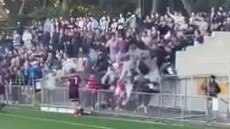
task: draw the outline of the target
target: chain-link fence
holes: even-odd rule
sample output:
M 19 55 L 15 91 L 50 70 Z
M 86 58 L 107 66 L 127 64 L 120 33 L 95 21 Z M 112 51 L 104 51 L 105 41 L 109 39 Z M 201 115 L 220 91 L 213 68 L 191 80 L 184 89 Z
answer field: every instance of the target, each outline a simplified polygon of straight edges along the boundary
M 19 105 L 32 106 L 33 104 L 33 100 L 35 96 L 35 92 L 32 86 L 22 85 L 24 86 L 20 85 L 9 85 L 5 87 L 5 100 L 6 104 L 13 105 Z
M 43 106 L 45 105 L 59 107 L 67 107 L 71 106 L 71 104 L 69 100 L 69 88 L 65 87 L 59 87 L 54 89 L 46 88 L 42 88 L 42 92 L 41 101 Z
M 123 115 L 128 116 L 139 116 L 149 118 L 163 119 L 167 119 L 181 121 L 186 121 L 212 123 L 230 124 L 229 111 L 229 85 L 227 76 L 217 76 L 216 79 L 220 86 L 221 91 L 217 98 L 208 97 L 205 92 L 205 88 L 208 84 L 208 80 L 209 76 L 200 76 L 194 77 L 186 77 L 182 78 L 174 77 L 164 77 L 161 84 L 160 89 L 160 93 L 152 93 L 134 92 L 129 96 L 125 99 L 120 96 L 116 96 L 115 91 L 109 90 L 100 90 L 94 91 L 83 88 L 79 89 L 80 102 L 81 106 L 86 110 L 104 114 Z M 60 107 L 63 112 L 63 108 L 73 109 L 73 106 L 69 98 L 69 90 L 67 86 L 63 87 L 57 87 L 54 89 L 42 88 L 42 109 L 48 110 L 47 107 L 52 107 L 53 112 L 54 110 L 53 106 L 57 112 Z
M 190 96 L 180 95 L 164 94 L 140 93 L 136 92 L 132 93 L 128 102 L 123 103 L 119 103 L 119 98 L 116 97 L 114 92 L 110 91 L 98 91 L 93 93 L 89 90 L 80 90 L 81 94 L 81 105 L 85 109 L 104 114 L 122 115 L 129 116 L 137 116 L 149 118 L 164 119 L 183 121 L 209 122 L 215 122 L 225 124 L 230 124 L 230 119 L 228 116 L 228 105 L 227 98 L 212 98 L 204 96 Z

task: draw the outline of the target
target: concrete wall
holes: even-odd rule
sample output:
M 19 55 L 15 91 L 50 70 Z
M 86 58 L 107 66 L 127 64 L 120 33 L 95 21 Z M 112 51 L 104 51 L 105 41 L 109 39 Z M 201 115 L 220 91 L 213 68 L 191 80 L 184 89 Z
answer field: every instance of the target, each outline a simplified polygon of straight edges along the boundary
M 203 45 L 200 45 L 189 47 L 185 50 L 187 51 L 181 51 L 177 52 L 176 57 L 176 68 L 179 76 L 189 75 L 208 74 L 223 74 L 227 75 L 228 73 L 228 69 L 230 66 L 230 33 L 228 32 L 215 32 L 213 36 L 205 38 L 206 39 Z

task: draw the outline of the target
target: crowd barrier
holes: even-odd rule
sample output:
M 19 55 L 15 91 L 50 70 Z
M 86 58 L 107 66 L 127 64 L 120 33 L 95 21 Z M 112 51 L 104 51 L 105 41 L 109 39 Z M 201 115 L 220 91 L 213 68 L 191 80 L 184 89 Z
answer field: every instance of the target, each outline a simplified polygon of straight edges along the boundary
M 80 104 L 85 110 L 97 113 L 115 115 L 130 116 L 134 116 L 147 118 L 164 119 L 181 121 L 204 122 L 214 122 L 226 124 L 230 124 L 230 120 L 228 114 L 228 98 L 221 97 L 219 98 L 210 98 L 206 96 L 193 96 L 177 95 L 158 93 L 149 93 L 133 92 L 128 100 L 129 101 L 123 101 L 119 103 L 118 99 L 115 95 L 114 91 L 102 90 L 98 90 L 94 92 L 90 90 L 84 89 L 80 89 Z M 74 113 L 74 106 L 71 102 L 68 97 L 68 88 L 59 87 L 51 91 L 46 88 L 42 90 L 42 98 L 41 110 L 44 111 L 66 113 Z M 193 108 L 193 106 L 197 105 L 199 101 L 199 110 Z M 119 104 L 120 108 L 116 108 Z
M 34 96 L 35 98 L 35 92 L 33 87 L 28 85 L 7 85 L 5 88 L 5 100 L 6 104 L 13 105 L 20 105 L 29 106 L 33 106 Z
M 114 91 L 106 90 L 98 90 L 93 92 L 90 90 L 83 88 L 79 90 L 80 101 L 79 99 L 80 104 L 86 111 L 90 111 L 104 114 L 108 114 L 130 116 L 136 116 L 149 118 L 164 119 L 176 120 L 181 121 L 192 121 L 209 123 L 211 122 L 213 123 L 230 124 L 229 109 L 229 95 L 228 76 L 217 76 L 217 80 L 222 90 L 218 98 L 213 98 L 207 97 L 204 92 L 204 85 L 207 85 L 208 76 L 203 76 L 183 77 L 183 78 L 164 76 L 162 80 L 160 87 L 160 93 L 154 93 L 132 92 L 128 99 L 125 101 L 119 102 L 119 99 L 115 95 Z M 44 87 L 41 90 L 41 110 L 46 111 L 66 113 L 74 113 L 74 105 L 69 99 L 69 91 L 68 86 L 62 86 L 51 89 Z
M 166 119 L 180 121 L 186 121 L 221 124 L 226 125 L 230 124 L 229 102 L 229 80 L 227 76 L 217 76 L 217 81 L 221 88 L 221 92 L 218 96 L 218 98 L 209 98 L 205 93 L 205 88 L 208 84 L 208 76 L 179 77 L 173 76 L 163 76 L 160 85 L 160 93 L 154 93 L 132 92 L 125 100 L 121 99 L 115 95 L 115 91 L 109 90 L 98 90 L 93 92 L 85 87 L 81 87 L 79 90 L 79 104 L 87 111 L 105 114 L 145 117 L 144 118 Z M 73 113 L 75 108 L 76 103 L 71 102 L 69 98 L 69 88 L 65 78 L 58 84 L 62 84 L 52 88 L 47 87 L 46 79 L 36 80 L 34 86 L 10 85 L 6 86 L 6 103 L 12 105 L 22 105 L 33 106 L 35 100 L 39 100 L 42 111 L 58 112 L 63 113 Z

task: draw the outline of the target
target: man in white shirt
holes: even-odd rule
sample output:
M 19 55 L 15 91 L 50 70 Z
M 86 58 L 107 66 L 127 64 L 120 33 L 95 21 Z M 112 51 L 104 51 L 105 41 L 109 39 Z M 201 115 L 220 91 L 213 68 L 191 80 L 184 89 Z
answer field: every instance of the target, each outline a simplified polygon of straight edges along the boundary
M 116 32 L 116 31 L 118 27 L 118 23 L 116 19 L 114 17 L 113 22 L 111 25 L 111 28 L 112 32 Z
M 90 19 L 91 22 L 89 23 L 91 23 L 90 28 L 91 26 L 91 30 L 95 30 L 99 28 L 99 24 L 96 19 L 95 20 L 92 16 Z
M 120 14 L 120 18 L 118 20 L 118 30 L 124 29 L 125 21 L 125 17 L 124 19 L 123 14 Z
M 22 41 L 23 39 L 24 44 L 28 50 L 29 49 L 32 47 L 32 35 L 29 30 L 25 30 L 22 36 Z
M 79 18 L 78 25 L 82 30 L 83 26 L 84 28 L 85 22 L 83 18 Z
M 22 38 L 20 34 L 16 31 L 14 31 L 13 34 L 13 43 L 14 47 L 16 47 L 20 46 L 21 42 L 22 39 L 20 38 Z
M 106 18 L 104 17 L 103 16 L 100 20 L 100 28 L 104 33 L 107 29 L 107 23 L 108 25 Z

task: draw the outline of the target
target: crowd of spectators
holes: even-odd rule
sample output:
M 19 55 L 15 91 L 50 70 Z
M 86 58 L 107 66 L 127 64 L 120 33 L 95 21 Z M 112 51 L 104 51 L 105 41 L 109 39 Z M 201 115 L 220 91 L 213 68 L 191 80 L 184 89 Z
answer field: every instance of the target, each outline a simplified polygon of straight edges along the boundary
M 216 9 L 212 8 L 210 13 L 198 12 L 200 13 L 191 13 L 190 17 L 185 17 L 179 12 L 171 13 L 169 9 L 165 15 L 154 14 L 148 15 L 144 18 L 141 18 L 136 14 L 129 13 L 125 14 L 121 14 L 117 17 L 104 16 L 98 20 L 92 16 L 80 17 L 72 17 L 68 19 L 61 18 L 48 19 L 44 21 L 34 21 L 31 26 L 25 28 L 21 27 L 13 32 L 12 36 L 6 35 L 3 31 L 0 37 L 1 42 L 6 41 L 10 41 L 8 47 L 1 47 L 1 52 L 0 57 L 1 63 L 1 68 L 0 72 L 2 77 L 9 83 L 16 85 L 32 85 L 36 79 L 43 78 L 46 72 L 62 69 L 65 69 L 71 65 L 81 66 L 78 64 L 73 64 L 70 59 L 84 57 L 85 60 L 81 60 L 80 64 L 86 67 L 86 71 L 90 73 L 96 73 L 107 70 L 111 63 L 121 62 L 132 46 L 136 47 L 142 50 L 149 51 L 157 58 L 157 65 L 160 70 L 161 74 L 176 74 L 175 70 L 169 70 L 168 68 L 174 69 L 176 51 L 183 50 L 190 45 L 202 44 L 204 41 L 204 36 L 210 35 L 212 31 L 230 31 L 230 12 L 224 11 L 222 7 Z M 102 77 L 104 73 L 98 76 Z

